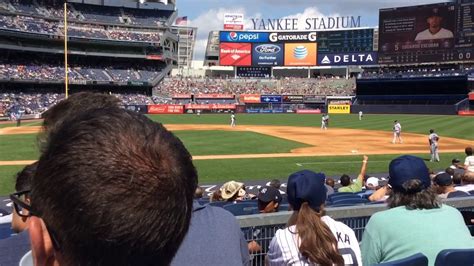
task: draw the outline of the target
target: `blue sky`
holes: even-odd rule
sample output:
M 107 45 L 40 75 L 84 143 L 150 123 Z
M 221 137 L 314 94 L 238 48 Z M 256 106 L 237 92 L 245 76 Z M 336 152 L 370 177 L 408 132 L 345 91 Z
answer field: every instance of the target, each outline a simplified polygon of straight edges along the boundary
M 309 17 L 344 16 L 361 16 L 361 27 L 378 26 L 378 10 L 381 8 L 405 6 L 438 3 L 447 1 L 419 0 L 318 0 L 207 0 L 177 0 L 177 7 L 179 16 L 187 16 L 189 21 L 188 25 L 198 27 L 197 43 L 195 49 L 195 60 L 203 60 L 209 31 L 223 29 L 223 15 L 226 13 L 243 13 L 245 22 L 250 24 L 250 18 L 272 18 L 295 17 L 302 19 Z

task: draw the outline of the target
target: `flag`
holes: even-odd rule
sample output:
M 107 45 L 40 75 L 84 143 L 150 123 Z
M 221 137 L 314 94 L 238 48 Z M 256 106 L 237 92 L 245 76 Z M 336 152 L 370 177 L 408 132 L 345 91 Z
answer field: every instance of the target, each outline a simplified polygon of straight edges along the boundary
M 175 25 L 184 26 L 188 25 L 187 24 L 187 16 L 183 16 L 185 17 L 178 17 L 175 22 Z

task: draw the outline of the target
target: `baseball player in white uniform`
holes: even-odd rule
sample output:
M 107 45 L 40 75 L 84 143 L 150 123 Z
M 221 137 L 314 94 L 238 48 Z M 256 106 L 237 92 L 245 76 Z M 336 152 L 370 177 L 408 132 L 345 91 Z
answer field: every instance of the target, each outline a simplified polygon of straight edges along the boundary
M 323 114 L 321 122 L 321 129 L 326 130 L 327 130 L 327 127 L 329 116 L 325 114 Z
M 440 160 L 439 156 L 438 147 L 439 136 L 435 133 L 433 129 L 430 129 L 430 133 L 429 138 L 430 149 L 431 157 L 430 162 L 435 162 L 433 161 L 439 162 Z
M 401 124 L 397 121 L 399 120 L 395 120 L 394 122 L 393 131 L 393 138 L 392 143 L 395 144 L 398 139 L 399 143 L 403 143 L 401 136 Z
M 363 112 L 361 111 L 359 111 L 359 120 L 362 120 L 363 114 Z
M 235 127 L 236 125 L 236 118 L 234 113 L 232 113 L 231 116 L 231 125 L 230 123 L 231 127 Z

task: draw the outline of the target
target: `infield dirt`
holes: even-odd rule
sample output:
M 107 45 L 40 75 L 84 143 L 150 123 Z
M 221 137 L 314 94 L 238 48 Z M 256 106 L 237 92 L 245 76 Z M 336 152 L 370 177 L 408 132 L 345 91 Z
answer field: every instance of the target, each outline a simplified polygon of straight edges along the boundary
M 311 147 L 293 149 L 290 153 L 280 153 L 262 154 L 257 151 L 253 154 L 204 155 L 200 156 L 193 156 L 194 160 L 228 159 L 247 158 L 297 157 L 338 155 L 377 154 L 402 154 L 429 153 L 428 138 L 424 135 L 409 133 L 402 133 L 404 144 L 392 144 L 391 141 L 393 136 L 391 132 L 384 131 L 366 130 L 331 128 L 327 130 L 321 130 L 320 128 L 312 127 L 276 126 L 259 126 L 245 125 L 237 126 L 232 128 L 227 125 L 212 125 L 170 124 L 165 127 L 171 131 L 188 130 L 220 130 L 253 132 L 307 144 Z M 441 136 L 440 143 L 440 152 L 460 152 L 467 146 L 472 145 L 472 141 Z M 21 134 L 30 134 L 39 132 L 40 126 L 28 126 L 26 127 L 9 127 L 0 129 L 0 135 Z M 23 165 L 33 162 L 27 161 L 0 161 L 0 165 Z

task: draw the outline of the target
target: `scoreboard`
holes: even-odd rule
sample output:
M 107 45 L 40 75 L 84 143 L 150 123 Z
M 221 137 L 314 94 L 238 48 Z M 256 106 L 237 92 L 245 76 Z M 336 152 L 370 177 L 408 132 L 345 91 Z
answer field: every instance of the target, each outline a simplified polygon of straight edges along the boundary
M 474 23 L 473 19 L 474 15 L 474 1 L 470 0 L 460 0 L 453 2 L 397 8 L 381 9 L 379 16 L 379 43 L 378 64 L 400 64 L 411 63 L 469 61 L 472 62 L 474 58 Z
M 354 30 L 324 31 L 318 32 L 317 41 L 318 39 L 318 52 L 327 53 L 355 52 L 372 52 L 374 48 L 374 29 L 356 29 Z

